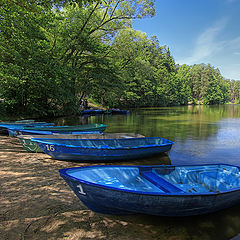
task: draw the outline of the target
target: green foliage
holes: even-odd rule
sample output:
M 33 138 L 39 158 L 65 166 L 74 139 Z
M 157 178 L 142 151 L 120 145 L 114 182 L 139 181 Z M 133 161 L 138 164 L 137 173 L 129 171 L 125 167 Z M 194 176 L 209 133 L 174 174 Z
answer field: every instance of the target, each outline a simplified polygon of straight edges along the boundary
M 240 95 L 240 81 L 234 80 L 227 80 L 226 82 L 225 80 L 225 84 L 229 87 L 229 93 L 228 100 L 234 103 L 239 103 Z
M 192 96 L 193 98 L 203 102 L 206 104 L 219 104 L 224 103 L 227 101 L 228 95 L 228 85 L 221 75 L 219 71 L 219 70 L 214 68 L 209 65 L 199 64 L 201 65 L 194 65 L 191 67 L 190 74 L 190 83 Z
M 132 19 L 141 18 L 155 15 L 154 0 L 131 0 L 111 1 L 73 0 L 69 1 L 61 0 L 38 1 L 28 0 L 2 0 L 0 4 L 0 98 L 4 100 L 4 108 L 1 104 L 1 109 L 7 108 L 9 113 L 34 115 L 38 116 L 70 114 L 77 113 L 80 101 L 84 98 L 90 98 L 104 106 L 114 107 L 125 106 L 158 106 L 185 105 L 190 101 L 196 103 L 200 101 L 206 104 L 219 104 L 227 101 L 240 99 L 240 85 L 238 81 L 230 81 L 224 80 L 219 71 L 211 66 L 202 64 L 190 66 L 185 65 L 177 66 L 168 47 L 160 45 L 158 39 L 154 36 L 150 38 L 144 33 L 132 29 Z
M 62 87 L 69 85 L 65 80 L 68 74 L 65 67 L 62 67 L 58 61 L 52 55 L 50 42 L 46 33 L 48 29 L 52 27 L 51 23 L 55 16 L 51 10 L 47 10 L 40 6 L 32 4 L 37 11 L 30 11 L 18 4 L 5 2 L 0 10 L 2 18 L 2 24 L 0 25 L 1 39 L 1 47 L 2 53 L 0 57 L 0 69 L 2 81 L 0 82 L 1 96 L 5 99 L 5 103 L 8 107 L 10 113 L 18 114 L 24 112 L 27 114 L 33 113 L 37 115 L 47 115 L 52 112 L 58 112 L 62 106 L 59 106 L 59 102 L 63 101 L 66 94 L 60 94 Z
M 122 80 L 118 73 L 119 69 L 108 58 L 112 39 L 118 30 L 130 26 L 132 18 L 140 18 L 154 14 L 153 0 L 137 1 L 67 1 L 60 1 L 56 0 L 46 1 L 18 1 L 2 0 L 0 11 L 1 19 L 0 34 L 0 73 L 1 77 L 0 88 L 0 96 L 5 99 L 5 104 L 10 112 L 17 114 L 21 113 L 41 115 L 72 113 L 77 111 L 78 103 L 83 97 L 92 95 L 104 103 L 103 97 L 107 93 L 107 101 L 112 102 L 119 94 Z

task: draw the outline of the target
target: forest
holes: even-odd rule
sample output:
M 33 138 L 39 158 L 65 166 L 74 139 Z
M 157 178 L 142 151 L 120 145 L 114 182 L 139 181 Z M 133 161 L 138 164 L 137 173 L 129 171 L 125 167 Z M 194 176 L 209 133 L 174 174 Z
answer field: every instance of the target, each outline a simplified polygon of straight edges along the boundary
M 143 32 L 134 30 L 132 26 L 132 20 L 155 16 L 155 9 L 154 0 L 112 0 L 96 1 L 22 0 L 2 0 L 0 4 L 0 106 L 1 112 L 18 115 L 23 113 L 34 116 L 54 116 L 78 113 L 80 102 L 86 98 L 104 107 L 116 107 L 129 108 L 136 107 L 169 106 L 192 104 L 222 104 L 230 102 L 238 103 L 240 99 L 240 83 L 236 80 L 225 79 L 217 68 L 209 64 L 177 65 L 167 45 L 161 45 L 161 40 L 154 36 L 148 36 Z

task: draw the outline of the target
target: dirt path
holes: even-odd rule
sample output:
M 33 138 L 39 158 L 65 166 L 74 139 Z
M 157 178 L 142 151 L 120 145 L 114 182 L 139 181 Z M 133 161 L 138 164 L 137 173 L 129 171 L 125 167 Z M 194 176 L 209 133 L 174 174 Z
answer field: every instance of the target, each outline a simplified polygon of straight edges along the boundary
M 80 202 L 72 191 L 58 174 L 58 170 L 62 168 L 80 166 L 84 164 L 53 160 L 47 155 L 39 153 L 27 153 L 22 147 L 17 139 L 4 136 L 0 136 L 0 235 L 0 239 L 8 240 L 49 239 L 66 239 L 70 240 L 83 239 L 112 239 L 116 240 L 129 239 L 156 239 L 156 232 L 151 225 L 155 218 L 141 215 L 127 216 L 113 216 L 97 214 L 89 210 Z M 146 217 L 149 224 L 143 224 Z

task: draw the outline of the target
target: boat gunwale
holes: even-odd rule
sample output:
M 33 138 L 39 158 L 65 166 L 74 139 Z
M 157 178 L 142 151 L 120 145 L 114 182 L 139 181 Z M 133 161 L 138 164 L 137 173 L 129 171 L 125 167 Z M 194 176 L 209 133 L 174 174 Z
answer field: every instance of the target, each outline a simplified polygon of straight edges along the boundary
M 71 125 L 63 126 L 55 126 L 45 127 L 45 130 L 44 127 L 40 128 L 36 127 L 32 127 L 24 126 L 23 131 L 26 130 L 46 131 L 50 130 L 51 131 L 63 131 L 61 132 L 68 131 L 75 131 L 81 129 L 88 129 L 105 128 L 103 127 L 107 128 L 107 125 L 103 124 L 99 124 L 98 123 L 94 124 L 90 124 L 76 125 L 69 126 Z
M 110 134 L 116 134 L 114 133 L 109 133 L 94 131 L 92 132 L 80 132 L 76 134 L 49 134 L 48 136 L 65 136 L 67 135 L 71 136 L 86 135 L 86 136 L 91 135 L 98 135 L 102 136 Z M 19 138 L 30 139 L 36 138 L 37 139 L 42 139 L 40 138 L 47 135 L 34 135 L 30 134 L 28 135 L 20 135 L 16 136 Z M 142 137 L 131 137 L 131 135 L 129 135 L 129 138 L 121 138 L 123 139 L 127 139 L 131 138 L 131 139 L 135 138 L 139 139 L 140 138 L 145 138 L 144 136 L 140 134 L 136 134 L 136 135 L 140 135 Z M 135 134 L 133 133 L 116 133 L 119 134 L 126 134 L 127 137 L 127 134 Z M 58 138 L 54 138 L 48 137 L 50 138 L 42 138 L 43 139 L 56 139 Z M 92 140 L 96 140 L 99 138 L 88 138 Z M 80 140 L 81 138 L 77 138 L 75 139 Z M 118 138 L 111 138 L 114 139 L 120 139 Z M 71 140 L 76 138 L 70 138 Z M 105 139 L 99 139 L 102 140 L 107 140 Z M 89 139 L 87 138 L 82 138 L 84 139 Z M 62 139 L 60 138 L 60 137 L 57 139 Z M 63 139 L 67 139 L 65 138 L 61 138 Z M 41 136 L 42 137 L 39 137 L 37 136 Z
M 1 129 L 2 128 L 5 128 L 13 130 L 19 129 L 19 127 L 29 127 L 33 128 L 35 125 L 37 129 L 38 126 L 53 126 L 54 124 L 55 123 L 39 122 L 34 122 L 32 123 L 28 123 L 12 124 L 0 124 Z M 29 126 L 30 125 L 32 126 Z
M 72 130 L 66 131 L 56 131 L 58 132 L 50 131 L 46 131 L 30 130 L 26 130 L 22 129 L 17 131 L 19 133 L 16 137 L 21 136 L 38 135 L 39 137 L 37 138 L 41 138 L 41 136 L 46 135 L 53 135 L 51 136 L 60 135 L 58 136 L 65 135 L 71 135 L 88 134 L 101 134 L 105 132 L 97 130 L 96 131 L 92 130 L 93 131 L 82 131 L 76 130 L 70 131 Z M 25 133 L 27 134 L 22 134 Z
M 136 140 L 143 139 L 150 139 L 148 138 L 155 139 L 163 139 L 168 141 L 167 143 L 161 144 L 153 144 L 137 146 L 127 147 L 117 147 L 103 146 L 99 147 L 83 146 L 79 146 L 68 144 L 57 143 L 53 143 L 51 144 L 51 142 L 39 140 L 37 140 L 42 138 L 32 138 L 31 140 L 37 143 L 47 144 L 52 145 L 61 146 L 72 148 L 76 148 L 93 149 L 101 149 L 120 150 L 122 149 L 127 150 L 144 148 L 159 147 L 170 146 L 174 144 L 175 143 L 170 140 L 158 137 L 143 137 L 141 138 L 128 138 L 128 140 L 133 140 L 138 139 Z M 125 138 L 123 139 L 70 139 L 73 140 L 88 140 L 86 141 L 93 140 L 121 140 L 119 141 L 126 140 Z M 55 140 L 57 139 L 53 139 L 49 138 L 50 139 L 43 139 L 46 140 Z
M 191 197 L 196 196 L 194 197 L 203 196 L 216 196 L 230 193 L 238 191 L 240 191 L 240 187 L 236 188 L 232 188 L 231 190 L 222 191 L 205 193 L 198 193 L 196 194 L 184 192 L 179 193 L 159 192 L 152 192 L 136 191 L 127 189 L 123 189 L 115 187 L 108 186 L 96 183 L 91 182 L 71 176 L 66 172 L 69 170 L 73 170 L 87 168 L 104 167 L 102 168 L 115 167 L 127 167 L 131 168 L 134 167 L 139 169 L 141 167 L 148 167 L 149 169 L 163 166 L 170 167 L 180 167 L 201 166 L 211 166 L 222 165 L 226 166 L 237 167 L 240 172 L 240 167 L 235 165 L 218 163 L 216 164 L 209 164 L 187 165 L 156 165 L 152 166 L 146 165 L 99 165 L 89 166 L 77 167 L 61 169 L 59 170 L 60 176 L 61 176 L 68 179 L 73 180 L 80 182 L 84 184 L 91 185 L 96 187 L 103 188 L 109 190 L 138 194 L 150 196 L 163 196 L 176 197 L 174 196 L 181 197 Z

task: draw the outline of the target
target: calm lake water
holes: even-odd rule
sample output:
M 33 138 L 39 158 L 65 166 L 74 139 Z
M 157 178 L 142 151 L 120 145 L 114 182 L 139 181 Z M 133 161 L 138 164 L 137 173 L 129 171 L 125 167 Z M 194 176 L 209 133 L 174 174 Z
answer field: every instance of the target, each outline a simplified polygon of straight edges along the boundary
M 225 105 L 221 106 L 193 106 L 175 107 L 153 108 L 144 108 L 132 110 L 129 115 L 100 115 L 96 116 L 57 118 L 53 120 L 56 124 L 63 125 L 85 124 L 96 123 L 103 123 L 108 125 L 106 132 L 130 132 L 139 133 L 148 136 L 157 136 L 169 139 L 175 142 L 173 147 L 169 154 L 165 154 L 155 157 L 128 162 L 112 163 L 113 164 L 175 164 L 173 165 L 188 164 L 223 163 L 233 164 L 240 166 L 240 105 Z M 178 218 L 171 218 L 140 215 L 118 217 L 130 222 L 134 221 L 138 224 L 143 224 L 150 227 L 154 234 L 160 237 L 156 239 L 202 239 L 206 240 L 211 239 L 217 240 L 226 239 L 240 239 L 240 205 L 211 214 L 201 216 Z

